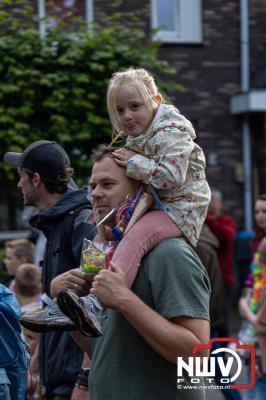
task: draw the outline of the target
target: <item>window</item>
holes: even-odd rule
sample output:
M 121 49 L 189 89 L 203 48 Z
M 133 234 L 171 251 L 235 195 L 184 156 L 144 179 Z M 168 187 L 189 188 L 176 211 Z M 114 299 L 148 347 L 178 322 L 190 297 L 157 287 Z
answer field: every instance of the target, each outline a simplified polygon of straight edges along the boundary
M 151 5 L 152 27 L 159 30 L 155 38 L 160 40 L 165 43 L 202 43 L 202 23 L 201 0 L 151 0 Z
M 42 40 L 45 36 L 46 32 L 56 26 L 59 20 L 64 20 L 66 23 L 70 16 L 74 16 L 79 17 L 86 19 L 86 24 L 89 28 L 91 23 L 93 22 L 93 0 L 38 0 L 38 6 L 39 28 L 40 37 Z

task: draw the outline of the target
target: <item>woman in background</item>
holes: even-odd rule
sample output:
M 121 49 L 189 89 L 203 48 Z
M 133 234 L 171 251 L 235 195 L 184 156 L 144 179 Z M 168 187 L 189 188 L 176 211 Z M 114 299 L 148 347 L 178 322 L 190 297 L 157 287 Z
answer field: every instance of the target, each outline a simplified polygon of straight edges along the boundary
M 254 254 L 257 250 L 259 245 L 262 240 L 266 235 L 266 194 L 262 194 L 260 195 L 259 195 L 255 203 L 254 210 L 254 216 L 255 224 L 254 226 L 255 236 L 251 241 L 251 245 L 252 259 Z

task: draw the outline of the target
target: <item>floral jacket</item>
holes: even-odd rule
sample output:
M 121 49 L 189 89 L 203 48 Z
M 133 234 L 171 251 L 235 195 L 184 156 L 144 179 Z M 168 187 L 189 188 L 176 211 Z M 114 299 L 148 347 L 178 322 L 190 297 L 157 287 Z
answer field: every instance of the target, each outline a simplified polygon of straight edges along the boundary
M 203 151 L 194 141 L 196 135 L 192 125 L 173 105 L 161 104 L 147 132 L 137 137 L 128 137 L 126 147 L 138 153 L 138 154 L 130 158 L 127 165 L 127 175 L 132 178 L 141 181 L 145 184 L 150 185 L 155 189 L 161 201 L 161 208 L 169 215 L 192 245 L 196 246 L 207 211 L 210 200 L 210 191 L 205 174 L 205 157 Z

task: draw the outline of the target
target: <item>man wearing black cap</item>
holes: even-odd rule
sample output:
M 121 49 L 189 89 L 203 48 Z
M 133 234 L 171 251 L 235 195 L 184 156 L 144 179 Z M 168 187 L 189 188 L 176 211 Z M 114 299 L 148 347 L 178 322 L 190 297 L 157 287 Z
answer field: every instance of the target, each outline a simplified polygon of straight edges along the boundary
M 95 236 L 95 225 L 86 222 L 91 211 L 91 205 L 88 199 L 87 189 L 74 189 L 69 187 L 69 182 L 73 173 L 68 156 L 62 147 L 56 143 L 42 140 L 35 142 L 25 149 L 24 153 L 5 153 L 4 162 L 18 167 L 19 179 L 18 187 L 24 196 L 24 204 L 28 206 L 35 206 L 40 213 L 31 218 L 30 224 L 43 232 L 47 239 L 47 243 L 43 263 L 42 276 L 43 290 L 46 294 L 48 305 L 44 310 L 47 314 L 47 318 L 58 310 L 50 298 L 50 284 L 53 278 L 73 268 L 78 268 L 80 261 L 80 256 L 84 237 L 91 239 Z M 45 389 L 45 395 L 47 399 L 70 399 L 73 388 L 82 363 L 83 353 L 67 332 L 46 332 L 41 334 L 40 351 L 40 371 L 41 379 Z M 66 285 L 80 295 L 88 291 L 89 285 L 86 280 L 86 274 L 77 269 L 76 279 Z M 58 317 L 58 330 L 61 330 L 59 322 L 62 315 Z M 62 323 L 62 330 L 64 330 L 66 323 L 65 319 Z M 51 323 L 57 320 L 53 316 Z M 44 328 L 49 331 L 49 326 Z

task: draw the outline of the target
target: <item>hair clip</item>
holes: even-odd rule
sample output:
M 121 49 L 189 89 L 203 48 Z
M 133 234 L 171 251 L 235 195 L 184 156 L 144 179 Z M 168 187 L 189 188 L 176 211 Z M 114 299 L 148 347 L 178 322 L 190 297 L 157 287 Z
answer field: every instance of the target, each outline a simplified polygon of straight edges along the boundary
M 122 130 L 118 132 L 113 138 L 108 147 L 112 147 L 115 142 L 121 137 L 124 132 Z

